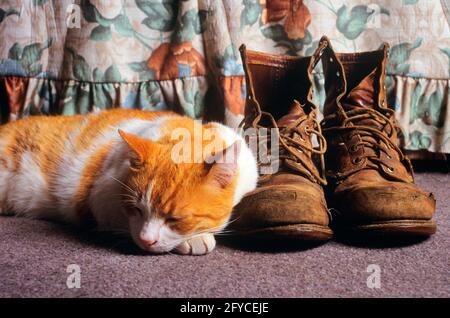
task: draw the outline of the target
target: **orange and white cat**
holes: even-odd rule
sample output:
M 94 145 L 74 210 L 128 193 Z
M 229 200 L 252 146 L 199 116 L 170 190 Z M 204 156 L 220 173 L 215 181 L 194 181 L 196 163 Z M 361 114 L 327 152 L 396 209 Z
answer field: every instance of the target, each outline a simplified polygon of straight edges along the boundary
M 147 251 L 158 253 L 173 251 L 183 254 L 199 255 L 209 253 L 215 246 L 214 233 L 222 230 L 229 220 L 232 209 L 246 193 L 255 189 L 257 180 L 257 166 L 253 154 L 239 135 L 229 128 L 217 123 L 199 124 L 193 120 L 170 112 L 147 112 L 136 110 L 115 109 L 96 114 L 52 117 L 39 116 L 23 119 L 0 126 L 0 214 L 13 214 L 21 216 L 61 221 L 79 225 L 86 224 L 101 229 L 128 233 L 139 247 Z M 191 147 L 198 125 L 201 132 L 212 131 L 223 146 L 220 151 L 208 151 L 208 143 L 200 141 L 200 148 Z M 174 161 L 174 148 L 181 145 L 195 151 L 190 158 L 198 160 Z M 192 133 L 192 138 L 181 140 L 173 137 L 179 129 Z

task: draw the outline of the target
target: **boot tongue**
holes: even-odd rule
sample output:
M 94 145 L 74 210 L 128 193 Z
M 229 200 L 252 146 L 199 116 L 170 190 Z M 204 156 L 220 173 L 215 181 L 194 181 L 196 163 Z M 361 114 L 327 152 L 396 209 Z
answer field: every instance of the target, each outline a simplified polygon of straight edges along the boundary
M 296 101 L 294 101 L 288 113 L 279 119 L 278 119 L 277 123 L 278 127 L 285 127 L 295 121 L 300 117 L 306 115 L 306 114 L 300 104 Z
M 376 109 L 376 103 L 378 103 L 378 97 L 375 91 L 375 86 L 378 79 L 377 73 L 377 69 L 375 69 L 368 75 L 355 87 L 344 97 L 341 104 L 345 111 L 349 111 L 357 109 Z M 371 119 L 364 119 L 360 121 L 359 120 L 359 124 L 367 125 L 375 127 L 382 129 L 383 125 Z
M 342 105 L 345 111 L 353 110 L 359 108 L 374 108 L 375 101 L 377 97 L 375 95 L 376 71 L 378 70 L 374 69 L 371 73 L 364 78 L 361 82 L 348 93 L 346 97 L 343 98 Z
M 280 166 L 280 171 L 291 171 L 290 174 L 292 173 L 292 170 L 297 171 L 302 175 L 311 178 L 311 175 L 320 175 L 318 170 L 313 161 L 310 152 L 302 150 L 300 147 L 293 146 L 289 149 L 300 157 L 301 164 L 294 158 L 285 160 L 283 165 Z M 306 115 L 304 109 L 298 101 L 294 101 L 292 104 L 291 109 L 282 117 L 278 119 L 277 123 L 278 127 L 282 130 Z M 305 146 L 312 147 L 312 138 L 305 136 L 301 136 L 299 132 L 295 132 L 289 136 L 289 137 L 301 143 L 305 144 Z M 285 149 L 280 148 L 280 155 L 287 154 Z
M 375 87 L 377 79 L 377 69 L 374 69 L 371 73 L 364 78 L 358 85 L 351 90 L 343 100 L 341 104 L 345 111 L 349 111 L 357 109 L 369 109 L 367 108 L 376 109 L 375 105 L 378 101 L 378 97 L 375 92 Z M 384 125 L 370 118 L 360 120 L 353 123 L 360 125 L 367 126 L 378 129 L 381 131 L 385 128 Z M 363 138 L 376 143 L 376 140 L 369 136 L 363 137 Z M 373 150 L 368 150 L 369 152 L 373 152 Z

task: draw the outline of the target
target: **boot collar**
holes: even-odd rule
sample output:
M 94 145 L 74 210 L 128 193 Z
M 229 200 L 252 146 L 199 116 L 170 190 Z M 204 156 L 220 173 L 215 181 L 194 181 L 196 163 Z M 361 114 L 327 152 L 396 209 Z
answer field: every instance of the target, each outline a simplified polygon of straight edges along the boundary
M 335 53 L 328 38 L 324 36 L 320 41 L 324 46 L 322 60 L 324 72 L 324 76 L 334 77 L 327 79 L 326 83 L 333 83 L 332 87 L 326 87 L 327 93 L 337 97 L 335 99 L 337 109 L 324 109 L 324 115 L 328 115 L 337 111 L 345 117 L 345 109 L 342 105 L 343 100 L 353 93 L 360 89 L 364 90 L 368 93 L 372 94 L 373 104 L 371 107 L 380 108 L 387 108 L 386 95 L 385 76 L 389 47 L 388 43 L 383 43 L 382 47 L 378 50 L 369 52 L 357 53 Z M 355 64 L 367 64 L 367 67 L 371 68 L 371 72 L 355 83 L 351 83 L 349 74 L 353 74 L 350 68 Z
M 251 64 L 257 64 L 278 67 L 295 67 L 295 64 L 307 62 L 307 75 L 310 86 L 307 93 L 306 101 L 303 105 L 310 109 L 310 112 L 318 108 L 312 101 L 313 97 L 313 78 L 312 71 L 320 60 L 322 56 L 323 52 L 327 45 L 327 41 L 320 41 L 318 47 L 312 56 L 306 57 L 296 56 L 276 55 L 249 50 L 246 48 L 245 44 L 242 44 L 239 49 L 241 56 L 245 73 L 246 80 L 247 100 L 246 112 L 245 117 L 249 116 L 254 117 L 260 114 L 263 110 L 260 103 L 256 97 L 254 79 L 251 69 L 249 65 L 251 59 Z

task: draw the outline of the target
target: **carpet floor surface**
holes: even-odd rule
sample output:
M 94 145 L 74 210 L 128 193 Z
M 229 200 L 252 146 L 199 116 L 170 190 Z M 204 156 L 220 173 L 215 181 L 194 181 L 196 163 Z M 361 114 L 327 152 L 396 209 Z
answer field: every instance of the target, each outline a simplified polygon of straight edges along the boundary
M 300 244 L 256 245 L 227 240 L 219 240 L 218 247 L 211 254 L 199 257 L 170 255 L 155 256 L 142 254 L 129 243 L 122 242 L 106 234 L 79 232 L 71 228 L 48 222 L 28 220 L 14 217 L 0 217 L 0 297 L 450 297 L 450 175 L 443 173 L 418 173 L 415 180 L 423 189 L 434 192 L 437 202 L 436 220 L 438 225 L 437 233 L 429 239 L 417 242 L 366 242 L 345 238 L 337 239 L 318 246 L 305 246 Z M 81 271 L 80 288 L 68 288 L 66 284 L 69 274 L 66 267 L 71 264 L 77 264 Z M 368 268 L 372 263 L 380 267 L 380 288 L 369 288 L 367 282 L 370 275 Z

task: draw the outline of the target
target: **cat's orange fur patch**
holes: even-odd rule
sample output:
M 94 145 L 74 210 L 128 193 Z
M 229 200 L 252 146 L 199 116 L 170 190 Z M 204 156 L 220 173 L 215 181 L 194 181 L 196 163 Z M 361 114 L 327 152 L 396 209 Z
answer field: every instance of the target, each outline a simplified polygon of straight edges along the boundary
M 90 192 L 95 181 L 98 177 L 102 166 L 104 161 L 111 150 L 113 145 L 112 143 L 107 143 L 109 144 L 104 145 L 93 154 L 88 162 L 84 167 L 81 175 L 77 192 L 74 198 L 74 203 L 76 207 L 76 210 L 81 220 L 86 220 L 84 219 L 90 218 L 89 212 L 86 207 L 87 207 L 87 200 L 89 196 Z
M 129 138 L 128 143 L 134 148 L 144 152 L 144 161 L 142 167 L 136 171 L 131 170 L 126 184 L 140 193 L 146 193 L 151 183 L 150 201 L 154 212 L 184 220 L 170 225 L 175 230 L 182 234 L 188 234 L 208 229 L 214 229 L 222 225 L 229 215 L 233 205 L 233 198 L 238 172 L 226 187 L 220 187 L 210 175 L 211 171 L 203 161 L 206 156 L 212 156 L 214 151 L 225 149 L 225 141 L 217 136 L 214 140 L 214 146 L 208 151 L 204 151 L 212 141 L 197 135 L 199 127 L 202 135 L 207 129 L 214 128 L 214 124 L 201 125 L 188 118 L 177 116 L 167 121 L 159 133 L 163 137 L 157 142 Z M 7 166 L 11 161 L 15 170 L 28 168 L 21 167 L 23 155 L 29 153 L 38 166 L 49 189 L 56 187 L 55 173 L 63 157 L 68 143 L 73 144 L 75 150 L 74 157 L 89 150 L 97 138 L 123 121 L 135 119 L 150 120 L 166 115 L 175 115 L 170 112 L 148 112 L 136 110 L 115 109 L 98 114 L 92 114 L 85 116 L 46 116 L 32 117 L 0 126 L 0 136 L 3 147 L 0 159 L 0 165 Z M 90 218 L 89 209 L 86 203 L 99 172 L 107 156 L 114 147 L 115 143 L 109 142 L 90 154 L 82 170 L 79 183 L 73 203 L 81 219 Z M 185 129 L 190 135 L 190 139 L 185 141 L 191 149 L 192 161 L 175 164 L 172 159 L 172 147 L 180 140 L 171 140 L 172 132 L 179 128 Z M 200 145 L 202 152 L 193 151 L 198 137 L 202 138 Z M 140 148 L 140 142 L 147 143 L 146 147 Z
M 32 117 L 4 125 L 0 131 L 2 142 L 5 146 L 4 155 L 11 159 L 16 170 L 20 168 L 22 156 L 25 152 L 29 152 L 37 162 L 44 173 L 45 178 L 53 171 L 64 150 L 65 144 L 65 140 L 72 131 L 77 128 L 82 116 L 66 117 L 61 116 L 59 117 Z
M 82 130 L 75 140 L 75 147 L 80 152 L 88 149 L 99 135 L 111 127 L 127 119 L 134 119 L 151 120 L 157 117 L 168 115 L 172 115 L 175 113 L 169 112 L 147 112 L 138 110 L 116 109 L 112 109 L 100 116 L 92 115 L 86 118 L 86 122 Z

